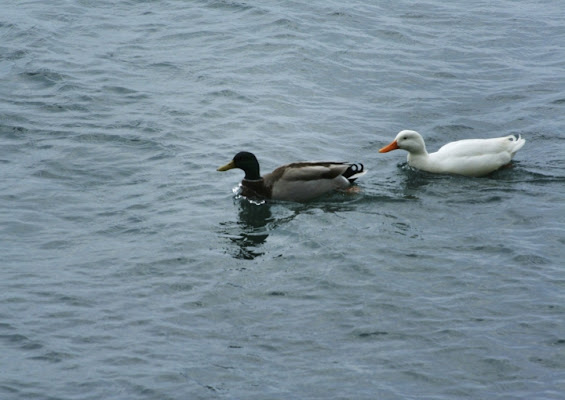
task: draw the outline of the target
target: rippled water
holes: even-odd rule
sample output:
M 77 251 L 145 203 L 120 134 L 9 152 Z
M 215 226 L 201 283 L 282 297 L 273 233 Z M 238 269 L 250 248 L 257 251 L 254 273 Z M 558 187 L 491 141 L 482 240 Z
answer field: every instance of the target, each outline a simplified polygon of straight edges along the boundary
M 561 0 L 423 2 L 397 1 L 348 2 L 124 1 L 82 1 L 5 3 L 0 19 L 0 255 L 0 398 L 5 399 L 517 399 L 565 399 L 565 166 L 565 54 L 565 18 Z M 256 153 L 265 172 L 288 161 L 330 159 L 363 162 L 370 172 L 358 181 L 359 194 L 332 194 L 306 204 L 280 203 L 253 204 L 233 194 L 242 172 L 215 172 L 241 149 Z M 378 153 L 402 129 L 416 129 L 425 136 L 430 151 L 451 140 L 520 134 L 528 140 L 512 167 L 482 179 L 432 175 L 408 169 L 403 152 Z

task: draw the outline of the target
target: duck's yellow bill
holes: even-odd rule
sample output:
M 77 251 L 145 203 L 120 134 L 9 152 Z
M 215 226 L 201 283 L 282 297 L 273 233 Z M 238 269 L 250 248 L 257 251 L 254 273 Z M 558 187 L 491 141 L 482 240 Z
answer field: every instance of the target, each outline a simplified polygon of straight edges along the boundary
M 233 160 L 232 161 L 225 165 L 218 168 L 217 171 L 226 171 L 231 169 L 236 168 L 235 163 Z

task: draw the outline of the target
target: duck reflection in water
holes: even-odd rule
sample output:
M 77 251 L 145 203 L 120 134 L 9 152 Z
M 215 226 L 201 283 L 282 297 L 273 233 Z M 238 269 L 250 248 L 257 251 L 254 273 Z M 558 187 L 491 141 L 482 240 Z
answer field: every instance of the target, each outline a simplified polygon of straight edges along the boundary
M 273 222 L 270 204 L 264 202 L 260 203 L 251 201 L 243 197 L 239 197 L 234 200 L 237 204 L 238 208 L 238 218 L 236 222 L 231 221 L 222 223 L 222 234 L 226 235 L 232 243 L 236 245 L 236 251 L 231 251 L 233 258 L 251 260 L 264 254 L 265 253 L 259 249 L 265 242 L 269 235 L 269 223 Z
M 231 243 L 236 245 L 235 250 L 231 247 L 227 252 L 237 259 L 252 260 L 265 254 L 261 248 L 265 243 L 270 233 L 277 230 L 277 228 L 291 221 L 300 214 L 307 213 L 313 210 L 321 210 L 328 213 L 345 211 L 352 208 L 348 204 L 318 203 L 306 205 L 301 203 L 257 201 L 238 195 L 233 199 L 238 209 L 238 217 L 236 221 L 228 221 L 221 223 L 220 234 L 229 239 Z

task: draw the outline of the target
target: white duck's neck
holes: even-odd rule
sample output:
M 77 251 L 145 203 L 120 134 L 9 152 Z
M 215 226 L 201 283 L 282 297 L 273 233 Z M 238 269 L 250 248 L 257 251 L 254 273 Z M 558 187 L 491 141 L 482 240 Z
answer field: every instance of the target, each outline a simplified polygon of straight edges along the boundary
M 425 147 L 421 150 L 416 152 L 409 152 L 407 158 L 408 164 L 412 167 L 425 170 L 429 170 L 432 166 L 433 162 L 430 157 Z

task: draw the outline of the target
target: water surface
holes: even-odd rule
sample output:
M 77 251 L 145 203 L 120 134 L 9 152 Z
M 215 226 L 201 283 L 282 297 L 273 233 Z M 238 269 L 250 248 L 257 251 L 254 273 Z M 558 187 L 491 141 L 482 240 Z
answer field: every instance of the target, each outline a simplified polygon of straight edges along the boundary
M 0 255 L 0 397 L 8 399 L 478 399 L 562 399 L 565 391 L 565 270 L 564 67 L 565 22 L 560 0 L 443 3 L 438 1 L 309 2 L 147 1 L 38 1 L 4 5 L 0 23 Z M 233 194 L 242 172 L 215 172 L 241 149 L 256 153 L 264 172 L 291 161 L 324 159 L 363 162 L 370 172 L 358 181 L 360 194 L 329 194 L 307 204 L 276 202 L 254 204 Z M 483 179 L 432 175 L 408 169 L 403 152 L 378 153 L 402 128 L 419 130 L 431 151 L 452 140 L 520 134 L 528 140 L 511 167 Z

